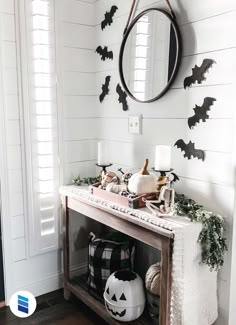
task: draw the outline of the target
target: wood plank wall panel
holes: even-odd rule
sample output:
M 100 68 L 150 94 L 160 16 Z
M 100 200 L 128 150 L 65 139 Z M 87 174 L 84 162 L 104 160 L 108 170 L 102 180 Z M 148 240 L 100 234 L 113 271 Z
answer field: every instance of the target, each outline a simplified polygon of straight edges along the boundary
M 9 207 L 11 231 L 13 262 L 26 259 L 25 232 L 25 226 L 23 196 L 22 170 L 21 155 L 21 138 L 19 114 L 18 91 L 17 79 L 16 46 L 15 21 L 14 0 L 5 1 L 1 0 L 0 3 L 0 15 L 1 33 L 0 37 L 1 41 L 1 66 L 3 85 L 3 107 L 5 119 L 7 158 L 7 163 L 8 191 L 10 199 L 9 202 Z
M 233 144 L 233 127 L 235 100 L 236 42 L 231 32 L 236 28 L 236 2 L 232 0 L 220 1 L 207 0 L 201 3 L 185 0 L 171 2 L 176 12 L 183 40 L 183 55 L 182 62 L 178 75 L 169 92 L 159 101 L 149 104 L 140 104 L 128 99 L 129 111 L 123 112 L 116 93 L 115 88 L 119 81 L 118 64 L 119 47 L 132 0 L 114 0 L 112 4 L 117 5 L 119 9 L 114 16 L 114 23 L 102 32 L 100 25 L 106 11 L 110 10 L 111 4 L 105 0 L 98 0 L 95 4 L 96 17 L 95 15 L 96 45 L 108 46 L 114 53 L 114 60 L 103 62 L 96 55 L 96 106 L 99 113 L 99 138 L 109 140 L 111 159 L 114 164 L 114 169 L 120 167 L 127 169 L 139 168 L 144 158 L 149 157 L 152 166 L 154 162 L 154 145 L 159 144 L 169 144 L 173 146 L 176 140 L 182 138 L 188 141 L 193 139 L 196 143 L 196 147 L 206 150 L 206 159 L 204 163 L 196 159 L 189 161 L 185 159 L 179 150 L 173 148 L 173 166 L 182 179 L 176 187 L 178 191 L 184 192 L 199 201 L 209 209 L 221 214 L 226 218 L 226 225 L 229 244 L 229 251 L 225 259 L 225 264 L 219 275 L 219 300 L 220 312 L 219 325 L 227 325 L 228 311 L 230 257 L 231 253 L 231 229 L 234 210 L 234 169 L 232 152 Z M 184 90 L 183 81 L 186 76 L 191 75 L 191 70 L 195 64 L 201 65 L 203 58 L 213 59 L 216 63 L 207 74 L 207 79 L 200 85 L 195 85 L 190 89 Z M 209 113 L 210 119 L 205 123 L 200 124 L 192 130 L 188 129 L 187 120 L 192 114 L 195 105 L 201 105 L 206 96 L 217 98 Z M 143 114 L 143 134 L 138 136 L 128 134 L 128 116 Z M 106 75 L 111 75 L 110 91 L 104 102 L 100 105 L 98 98 Z M 138 5 L 137 12 L 145 8 L 152 7 L 166 8 L 165 1 L 146 0 L 145 5 L 141 0 Z M 122 151 L 123 155 L 118 154 Z
M 62 91 L 62 103 L 64 130 L 64 183 L 70 184 L 72 179 L 76 177 L 80 174 L 82 177 L 95 175 L 95 166 L 97 135 L 97 120 L 95 84 L 95 38 L 94 15 L 95 14 L 93 1 L 60 0 L 56 3 L 60 29 L 59 41 L 61 46 L 60 51 L 57 55 L 60 61 L 61 76 L 63 80 Z

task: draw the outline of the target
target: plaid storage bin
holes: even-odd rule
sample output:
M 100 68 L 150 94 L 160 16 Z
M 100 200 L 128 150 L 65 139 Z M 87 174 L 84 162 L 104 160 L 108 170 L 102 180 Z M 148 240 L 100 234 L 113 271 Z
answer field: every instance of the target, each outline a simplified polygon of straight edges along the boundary
M 133 270 L 134 251 L 135 249 L 134 245 L 134 241 L 126 239 L 122 242 L 114 241 L 103 238 L 98 238 L 91 232 L 89 242 L 89 250 L 88 273 L 88 285 L 92 288 L 96 290 L 99 294 L 103 294 L 105 287 L 106 282 L 109 276 L 114 272 L 121 269 L 126 270 Z

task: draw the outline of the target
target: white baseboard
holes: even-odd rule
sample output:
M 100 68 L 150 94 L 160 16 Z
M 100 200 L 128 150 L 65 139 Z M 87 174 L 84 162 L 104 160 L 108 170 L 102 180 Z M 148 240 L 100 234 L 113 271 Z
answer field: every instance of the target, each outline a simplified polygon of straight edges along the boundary
M 26 286 L 17 288 L 17 290 L 25 290 L 31 292 L 35 297 L 54 291 L 59 289 L 63 287 L 63 273 L 61 272 L 56 274 L 40 280 L 36 282 L 29 284 Z M 71 267 L 70 271 L 71 277 L 77 276 L 86 273 L 87 269 L 87 263 L 84 263 Z

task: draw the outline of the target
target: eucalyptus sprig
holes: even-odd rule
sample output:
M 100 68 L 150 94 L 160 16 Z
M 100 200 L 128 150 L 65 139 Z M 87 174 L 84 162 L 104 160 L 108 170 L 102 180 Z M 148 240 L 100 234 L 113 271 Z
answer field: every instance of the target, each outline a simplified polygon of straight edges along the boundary
M 176 194 L 175 205 L 175 210 L 177 215 L 181 216 L 185 216 L 189 217 L 192 222 L 201 222 L 203 226 L 202 230 L 199 236 L 198 241 L 201 245 L 202 249 L 202 263 L 203 263 L 209 266 L 211 271 L 218 271 L 224 263 L 224 255 L 227 250 L 227 244 L 226 239 L 224 236 L 225 229 L 223 216 L 221 216 L 205 210 L 202 205 L 197 204 L 195 201 L 189 198 L 182 194 Z

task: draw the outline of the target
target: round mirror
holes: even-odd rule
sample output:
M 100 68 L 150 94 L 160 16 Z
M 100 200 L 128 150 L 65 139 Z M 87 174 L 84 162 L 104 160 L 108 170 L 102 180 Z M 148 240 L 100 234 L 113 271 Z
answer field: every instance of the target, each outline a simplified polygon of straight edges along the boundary
M 139 102 L 152 102 L 160 98 L 167 91 L 174 80 L 180 63 L 181 53 L 181 40 L 178 27 L 174 19 L 165 11 L 153 8 L 144 11 L 135 18 L 131 23 L 125 35 L 121 45 L 119 61 L 119 67 L 120 75 L 123 86 L 130 97 Z

